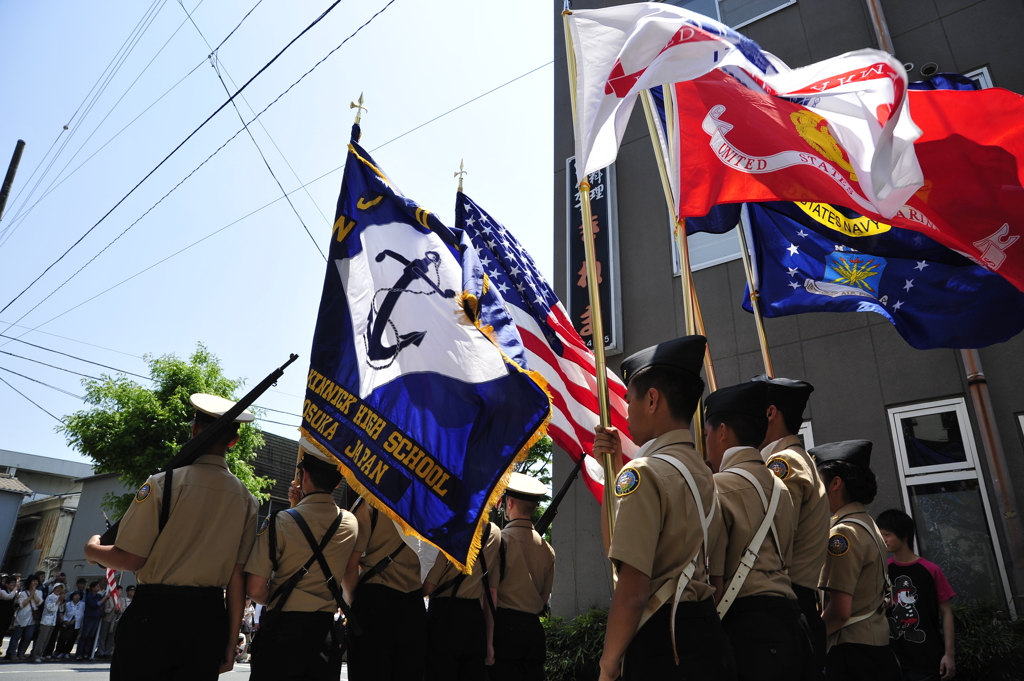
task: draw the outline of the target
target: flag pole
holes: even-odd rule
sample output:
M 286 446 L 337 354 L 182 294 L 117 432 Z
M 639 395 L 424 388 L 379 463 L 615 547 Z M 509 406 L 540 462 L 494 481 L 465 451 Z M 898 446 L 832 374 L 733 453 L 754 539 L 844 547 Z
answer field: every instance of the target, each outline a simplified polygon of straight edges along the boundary
M 680 280 L 682 292 L 686 330 L 687 335 L 699 334 L 706 336 L 703 320 L 692 277 L 684 219 L 678 217 L 667 163 L 655 120 L 654 108 L 649 90 L 641 92 L 642 100 L 668 211 L 674 220 L 673 235 L 679 254 L 681 275 Z M 698 407 L 692 422 L 692 429 L 697 449 L 704 455 L 703 430 L 703 413 L 702 404 L 698 402 Z M 717 388 L 717 379 L 709 347 L 705 351 L 704 364 L 709 390 L 713 393 Z M 662 90 L 666 93 L 670 86 L 665 85 Z M 670 101 L 666 95 L 665 102 Z
M 751 306 L 754 316 L 755 324 L 765 372 L 770 377 L 774 377 L 773 367 L 765 333 L 760 306 L 759 281 L 756 275 L 751 259 L 748 245 L 747 232 L 750 228 L 749 211 L 749 206 L 745 202 L 741 208 L 741 223 L 739 227 L 739 235 L 743 264 L 750 293 Z
M 600 416 L 600 425 L 604 428 L 611 426 L 603 324 L 597 269 L 588 177 L 583 177 L 578 185 L 581 197 L 582 227 L 590 307 L 590 315 L 595 365 L 595 380 Z M 611 452 L 605 452 L 602 461 L 604 476 L 603 508 L 607 519 L 609 538 L 614 534 L 614 501 L 611 489 L 618 471 L 613 469 Z M 568 17 L 573 13 L 567 9 L 562 12 L 565 35 L 571 99 L 574 124 L 577 120 L 576 81 L 576 63 Z
M 469 172 L 464 170 L 464 159 L 460 159 L 460 170 L 454 173 L 454 177 L 458 177 L 458 192 L 463 194 L 463 181 L 464 175 Z

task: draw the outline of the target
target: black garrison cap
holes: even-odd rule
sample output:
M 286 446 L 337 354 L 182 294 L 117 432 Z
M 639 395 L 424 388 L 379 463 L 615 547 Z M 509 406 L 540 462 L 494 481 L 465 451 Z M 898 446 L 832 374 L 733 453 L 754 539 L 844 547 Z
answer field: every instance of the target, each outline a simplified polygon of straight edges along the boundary
M 814 390 L 813 385 L 804 381 L 786 378 L 771 378 L 766 375 L 763 374 L 753 377 L 752 382 L 762 382 L 768 385 L 768 394 L 767 405 L 774 405 L 783 412 L 802 415 L 810 395 Z
M 719 414 L 729 413 L 764 422 L 767 429 L 767 401 L 768 389 L 767 384 L 760 382 L 748 382 L 722 388 L 710 394 L 705 401 L 705 418 L 707 419 Z
M 813 448 L 808 452 L 818 465 L 828 461 L 846 461 L 868 468 L 870 464 L 870 457 L 872 449 L 872 442 L 867 440 L 850 440 L 821 445 Z
M 664 342 L 636 353 L 622 361 L 621 368 L 623 379 L 627 387 L 633 376 L 645 368 L 657 366 L 664 366 L 681 370 L 692 376 L 703 384 L 700 374 L 706 350 L 707 341 L 705 337 L 700 335 L 691 335 Z

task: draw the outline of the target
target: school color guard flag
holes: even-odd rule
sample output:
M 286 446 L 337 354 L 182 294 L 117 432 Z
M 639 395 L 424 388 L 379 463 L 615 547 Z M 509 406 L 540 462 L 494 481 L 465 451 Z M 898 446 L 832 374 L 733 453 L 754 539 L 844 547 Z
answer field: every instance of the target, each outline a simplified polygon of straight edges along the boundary
M 525 457 L 531 444 L 543 436 L 551 405 L 540 378 L 526 371 L 521 340 L 498 292 L 485 277 L 475 251 L 463 231 L 446 228 L 435 215 L 402 195 L 356 141 L 359 135 L 355 125 L 337 208 L 323 292 L 313 341 L 302 423 L 303 434 L 336 460 L 351 487 L 410 534 L 427 540 L 465 571 L 472 569 L 491 507 L 503 492 L 514 463 Z

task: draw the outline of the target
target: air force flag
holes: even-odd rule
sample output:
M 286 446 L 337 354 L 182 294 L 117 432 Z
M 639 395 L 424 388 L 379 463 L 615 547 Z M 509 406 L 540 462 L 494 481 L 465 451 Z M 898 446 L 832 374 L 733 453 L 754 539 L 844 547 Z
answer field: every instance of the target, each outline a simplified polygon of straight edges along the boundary
M 354 140 L 350 147 L 330 245 L 330 254 L 311 355 L 302 425 L 303 434 L 336 459 L 349 484 L 369 502 L 398 523 L 409 534 L 424 538 L 467 572 L 475 560 L 488 510 L 504 490 L 511 467 L 544 432 L 551 407 L 541 379 L 527 371 L 520 337 L 497 291 L 490 285 L 464 232 L 445 227 L 432 213 L 404 197 Z

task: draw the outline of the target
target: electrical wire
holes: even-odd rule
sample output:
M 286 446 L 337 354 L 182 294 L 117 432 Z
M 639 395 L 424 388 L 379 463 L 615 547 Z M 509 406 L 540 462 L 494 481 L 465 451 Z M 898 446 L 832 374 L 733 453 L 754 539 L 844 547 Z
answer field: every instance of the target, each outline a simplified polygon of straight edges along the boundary
M 245 14 L 239 22 L 217 46 L 214 50 L 214 52 L 218 51 L 237 30 L 259 5 L 261 4 L 262 0 L 258 0 L 254 6 Z
M 66 353 L 25 341 L 19 338 L 0 334 L 0 337 L 15 341 L 46 351 L 61 355 L 84 362 L 108 369 L 112 371 L 138 377 L 148 380 L 152 380 L 150 377 L 119 369 L 103 364 L 89 360 Z
M 51 182 L 44 192 L 20 218 L 18 222 L 10 229 L 11 233 L 5 241 L 0 243 L 0 248 L 5 243 L 38 205 L 66 180 L 94 156 L 95 152 L 67 176 L 61 177 L 71 164 L 127 95 L 191 17 L 191 13 L 186 11 L 187 16 L 169 37 L 113 105 L 74 154 L 64 165 Z M 193 14 L 203 2 L 202 1 L 192 10 Z M 110 140 L 99 148 L 103 149 Z
M 26 357 L 9 352 L 0 350 L 0 353 L 13 357 L 63 371 L 94 380 L 101 380 L 100 378 L 50 364 L 32 358 Z
M 85 341 L 49 332 L 43 331 L 38 328 L 27 327 L 15 324 L 11 326 L 21 329 L 26 329 L 26 334 L 32 332 L 37 332 L 46 335 L 81 344 L 138 359 L 146 359 L 142 356 L 128 353 Z M 5 345 L 12 341 L 7 341 L 1 345 Z M 0 323 L 8 323 L 1 320 Z
M 257 78 L 279 59 L 282 54 L 286 51 L 298 40 L 327 16 L 342 0 L 336 0 L 332 4 L 283 48 L 266 64 L 262 67 L 233 95 L 228 100 L 223 103 L 212 113 L 191 133 L 181 142 L 150 171 L 126 194 L 91 227 L 80 237 L 62 254 L 48 266 L 27 286 L 13 298 L 2 308 L 0 308 L 0 314 L 5 311 L 25 293 L 29 290 L 51 269 L 62 260 L 90 234 L 97 227 L 150 177 L 209 122 L 237 96 L 243 91 Z M 390 0 L 387 4 L 384 9 L 390 6 L 396 0 Z M 380 14 L 380 11 L 369 20 L 371 21 Z M 357 33 L 367 24 L 365 24 L 355 31 Z M 300 80 L 301 81 L 310 72 L 306 72 Z M 293 84 L 281 96 L 286 93 L 295 85 Z M 350 35 L 342 44 L 352 37 Z M 205 160 L 200 166 L 206 163 Z M 276 102 L 280 95 L 272 104 Z
M 23 341 L 19 339 L 11 338 L 11 340 L 15 340 L 30 345 L 39 349 L 63 355 L 76 360 L 100 366 L 119 373 L 132 375 L 152 381 L 152 378 L 133 373 L 128 371 L 96 363 L 81 357 L 73 355 Z M 30 358 L 5 351 L 0 351 L 0 353 L 46 366 L 95 380 L 103 380 L 103 379 L 85 374 Z M 252 405 L 256 408 L 301 418 L 301 415 L 283 410 L 275 409 L 258 405 Z M 36 380 L 25 376 L 21 376 L 30 380 Z M 1 367 L 0 369 L 10 371 Z M 6 339 L 11 337 L 4 336 Z
M 109 73 L 101 74 L 102 84 L 98 90 L 94 87 L 95 94 L 90 99 L 83 113 L 74 123 L 68 137 L 64 139 L 60 147 L 54 155 L 25 200 L 19 207 L 14 217 L 18 218 L 22 211 L 64 150 L 73 138 L 128 57 L 140 41 L 144 34 L 152 24 L 167 0 L 155 0 L 125 44 L 131 44 L 125 52 L 122 45 L 122 52 L 116 55 L 111 64 L 115 64 L 113 70 L 108 66 Z
M 22 397 L 55 420 L 61 423 L 65 423 L 64 420 L 56 416 L 23 393 L 12 385 L 2 377 L 0 377 L 0 381 L 16 392 Z
M 327 258 L 316 239 L 311 232 L 278 178 L 247 124 L 236 102 L 232 101 L 233 107 L 245 130 L 260 156 L 265 166 L 292 210 L 302 227 L 325 262 L 327 262 Z M 213 48 L 192 17 L 188 14 L 188 18 L 203 40 L 211 50 L 209 59 L 219 81 L 224 89 L 226 94 L 230 95 L 230 90 L 221 73 L 222 66 L 219 59 L 217 49 Z M 269 138 L 269 134 L 264 125 L 263 129 Z M 243 96 L 243 101 L 248 105 Z
M 115 289 L 148 271 L 173 258 L 242 221 L 280 201 L 285 197 L 280 197 L 223 226 L 201 238 L 139 271 L 134 274 L 34 327 L 25 333 L 35 331 L 70 312 Z M 370 151 L 375 151 L 437 120 L 509 85 L 553 63 L 548 62 L 500 85 L 422 124 L 376 147 Z M 335 168 L 324 173 L 310 181 L 291 191 L 287 195 L 293 194 L 343 169 L 344 163 Z
M 30 377 L 25 375 L 3 367 L 0 367 L 0 371 L 5 371 L 12 374 L 60 392 L 72 397 L 74 397 L 84 402 L 85 398 L 58 387 Z
M 129 36 L 115 54 L 110 63 L 105 68 L 77 108 L 68 120 L 46 154 L 42 157 L 25 184 L 22 187 L 15 196 L 12 205 L 16 204 L 21 195 L 22 191 L 30 184 L 36 173 L 45 161 L 50 152 L 63 135 L 69 128 L 72 122 L 92 95 L 96 88 L 104 78 L 105 74 L 117 60 L 118 56 L 138 30 L 151 10 L 156 4 L 158 0 L 154 0 L 153 5 L 150 6 L 146 13 L 129 35 Z M 26 198 L 25 204 L 30 199 Z

